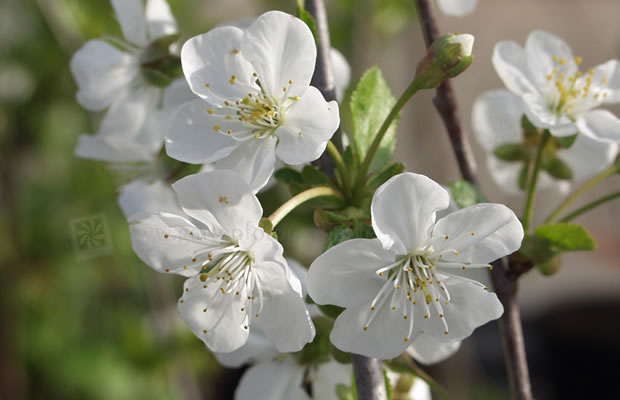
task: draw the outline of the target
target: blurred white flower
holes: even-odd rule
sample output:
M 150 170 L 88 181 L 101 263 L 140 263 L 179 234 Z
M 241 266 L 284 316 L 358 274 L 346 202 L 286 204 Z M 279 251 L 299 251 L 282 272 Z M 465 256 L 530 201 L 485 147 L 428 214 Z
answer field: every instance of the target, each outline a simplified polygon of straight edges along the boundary
M 503 309 L 495 294 L 489 293 L 484 285 L 468 277 L 467 268 L 488 268 L 490 262 L 516 251 L 520 246 L 524 234 L 521 224 L 513 212 L 503 205 L 493 204 L 479 204 L 456 211 L 435 222 L 436 212 L 449 206 L 449 193 L 426 176 L 405 172 L 392 178 L 375 191 L 371 207 L 372 223 L 377 239 L 353 239 L 333 247 L 313 261 L 308 274 L 308 292 L 317 304 L 333 304 L 345 308 L 335 322 L 330 338 L 332 343 L 341 350 L 383 359 L 393 358 L 399 355 L 422 334 L 428 335 L 441 342 L 454 342 L 469 336 L 475 328 L 502 315 Z
M 190 163 L 206 163 L 215 162 L 216 168 L 234 170 L 240 173 L 255 192 L 265 185 L 273 172 L 276 157 L 288 164 L 300 164 L 315 160 L 323 153 L 327 143 L 339 125 L 338 103 L 327 102 L 316 88 L 309 86 L 315 65 L 316 49 L 312 33 L 304 22 L 288 14 L 275 11 L 263 14 L 245 30 L 232 26 L 222 26 L 186 41 L 181 53 L 184 73 L 192 91 L 201 98 L 180 108 L 166 143 L 166 150 L 171 157 Z
M 438 5 L 441 11 L 445 14 L 449 16 L 453 16 L 460 17 L 467 15 L 473 12 L 477 4 L 478 0 L 437 0 Z
M 130 222 L 132 245 L 137 255 L 148 265 L 161 272 L 175 273 L 190 277 L 185 283 L 183 295 L 178 304 L 179 311 L 194 333 L 214 352 L 232 352 L 247 343 L 250 326 L 257 326 L 281 353 L 298 351 L 314 338 L 314 327 L 302 298 L 300 285 L 293 286 L 290 271 L 278 241 L 258 227 L 262 212 L 261 205 L 241 176 L 232 171 L 217 170 L 185 177 L 172 185 L 184 212 L 179 215 L 163 212 L 135 216 Z
M 620 70 L 618 60 L 611 60 L 583 73 L 578 70 L 583 59 L 574 56 L 569 46 L 559 37 L 543 31 L 534 31 L 528 36 L 524 49 L 514 41 L 503 41 L 496 44 L 492 59 L 496 71 L 508 89 L 523 100 L 525 113 L 530 121 L 539 128 L 549 129 L 552 135 L 559 137 L 570 136 L 579 132 L 593 139 L 605 142 L 620 142 L 620 120 L 610 112 L 599 108 L 602 105 L 620 102 Z
M 487 151 L 487 165 L 491 176 L 498 186 L 508 193 L 515 194 L 522 193 L 519 184 L 520 176 L 528 165 L 527 161 L 519 159 L 512 161 L 501 160 L 493 153 L 499 146 L 506 145 L 520 146 L 533 160 L 539 137 L 526 137 L 523 130 L 521 120 L 525 111 L 524 103 L 519 97 L 504 89 L 498 89 L 485 92 L 476 99 L 472 112 L 472 123 L 474 133 L 479 143 Z M 600 142 L 584 135 L 578 135 L 570 148 L 561 147 L 553 137 L 549 142 L 546 149 L 546 159 L 550 161 L 553 156 L 566 164 L 572 171 L 572 179 L 559 180 L 554 178 L 543 168 L 540 173 L 538 188 L 550 188 L 562 193 L 568 192 L 572 182 L 584 180 L 598 173 L 612 163 L 618 151 L 618 145 L 611 143 Z

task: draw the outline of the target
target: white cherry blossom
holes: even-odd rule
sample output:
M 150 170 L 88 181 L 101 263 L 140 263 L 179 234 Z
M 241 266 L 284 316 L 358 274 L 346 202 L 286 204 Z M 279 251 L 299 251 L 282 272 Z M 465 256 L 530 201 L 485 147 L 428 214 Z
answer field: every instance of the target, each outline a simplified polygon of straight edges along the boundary
M 472 112 L 472 118 L 473 130 L 478 142 L 487 153 L 487 166 L 492 178 L 498 186 L 508 193 L 515 194 L 523 193 L 519 188 L 518 181 L 521 170 L 524 166 L 522 162 L 509 162 L 498 159 L 493 152 L 498 146 L 508 144 L 526 144 L 521 124 L 521 119 L 525 111 L 523 102 L 519 97 L 504 89 L 496 89 L 481 94 L 475 101 Z M 540 171 L 538 187 L 554 189 L 561 193 L 567 193 L 572 183 L 587 179 L 598 173 L 612 163 L 618 151 L 618 145 L 611 143 L 606 143 L 595 140 L 585 135 L 578 135 L 570 148 L 563 148 L 555 143 L 553 138 L 548 145 L 548 149 L 554 153 L 557 157 L 572 169 L 573 175 L 572 180 L 557 180 L 544 170 Z M 533 155 L 538 143 L 529 139 L 528 144 Z
M 496 71 L 508 89 L 521 98 L 525 105 L 524 110 L 531 122 L 538 127 L 549 129 L 552 135 L 562 137 L 579 133 L 603 142 L 620 142 L 620 120 L 612 113 L 599 107 L 608 104 L 620 102 L 620 63 L 615 59 L 590 69 L 583 73 L 578 69 L 583 59 L 574 56 L 569 46 L 559 37 L 543 31 L 533 31 L 528 37 L 524 48 L 513 41 L 503 41 L 496 44 L 492 59 Z
M 265 185 L 273 171 L 276 158 L 288 164 L 300 164 L 316 160 L 323 152 L 327 143 L 340 123 L 337 102 L 326 102 L 320 92 L 310 85 L 316 58 L 316 49 L 312 33 L 304 22 L 288 14 L 274 11 L 263 14 L 245 30 L 232 26 L 222 26 L 188 40 L 182 48 L 181 56 L 184 74 L 193 92 L 201 98 L 180 108 L 166 143 L 166 150 L 171 157 L 190 163 L 206 163 L 215 162 L 216 168 L 237 170 L 255 191 Z
M 475 8 L 477 4 L 478 0 L 437 0 L 438 5 L 441 11 L 445 14 L 449 16 L 461 17 L 472 13 Z
M 437 211 L 448 208 L 450 194 L 439 185 L 425 176 L 406 172 L 391 178 L 375 192 L 371 207 L 372 223 L 377 239 L 353 239 L 333 247 L 313 261 L 308 274 L 308 292 L 317 304 L 332 304 L 346 308 L 336 320 L 330 336 L 331 342 L 341 350 L 383 359 L 393 358 L 400 354 L 423 333 L 443 342 L 454 342 L 469 336 L 475 328 L 502 315 L 503 309 L 495 294 L 488 292 L 482 283 L 467 277 L 467 269 L 490 267 L 489 263 L 519 249 L 523 235 L 523 228 L 514 213 L 505 206 L 496 204 L 480 204 L 462 209 L 435 221 Z
M 228 352 L 236 350 L 246 343 L 251 326 L 257 326 L 280 352 L 297 351 L 314 338 L 314 328 L 299 289 L 291 285 L 289 268 L 282 254 L 282 246 L 258 226 L 262 213 L 261 205 L 241 176 L 232 171 L 218 170 L 184 177 L 172 185 L 184 213 L 179 215 L 163 212 L 137 216 L 130 223 L 132 245 L 138 256 L 148 265 L 160 272 L 174 273 L 189 277 L 185 283 L 183 295 L 178 304 L 179 311 L 194 333 L 214 352 Z

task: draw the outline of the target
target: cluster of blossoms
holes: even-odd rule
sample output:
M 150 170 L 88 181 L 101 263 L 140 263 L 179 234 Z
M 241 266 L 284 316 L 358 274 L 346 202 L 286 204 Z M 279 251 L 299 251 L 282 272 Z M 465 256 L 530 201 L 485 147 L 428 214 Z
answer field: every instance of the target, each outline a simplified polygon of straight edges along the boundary
M 407 353 L 422 364 L 431 364 L 449 357 L 476 328 L 501 316 L 504 308 L 480 272 L 492 268 L 491 263 L 520 249 L 524 234 L 523 225 L 511 210 L 500 204 L 482 203 L 450 211 L 450 193 L 428 177 L 399 170 L 374 186 L 374 193 L 350 187 L 351 194 L 367 193 L 368 216 L 347 222 L 372 228 L 372 238 L 343 240 L 317 257 L 307 270 L 284 258 L 284 249 L 271 230 L 278 221 L 263 218 L 263 208 L 255 194 L 264 189 L 280 165 L 302 166 L 320 158 L 340 124 L 340 107 L 311 85 L 317 54 L 315 38 L 304 21 L 280 11 L 268 12 L 251 21 L 220 26 L 188 40 L 177 53 L 176 24 L 164 0 L 110 0 L 126 39 L 92 40 L 76 53 L 70 65 L 79 87 L 77 99 L 87 110 L 106 111 L 97 134 L 79 136 L 76 155 L 105 161 L 125 179 L 118 202 L 129 220 L 133 248 L 140 259 L 158 272 L 186 277 L 177 310 L 193 332 L 226 367 L 252 363 L 236 392 L 239 399 L 308 399 L 307 383 L 314 398 L 337 399 L 336 392 L 350 385 L 351 367 L 334 360 L 332 356 L 315 365 L 302 364 L 295 354 L 316 338 L 314 319 L 325 317 L 315 304 L 339 307 L 328 338 L 339 351 L 387 360 Z M 615 59 L 583 74 L 577 68 L 581 62 L 559 38 L 543 32 L 533 32 L 524 49 L 512 42 L 498 43 L 492 61 L 508 90 L 488 91 L 477 100 L 473 112 L 474 130 L 486 150 L 494 179 L 510 193 L 525 188 L 534 151 L 544 142 L 541 184 L 567 190 L 570 181 L 588 178 L 611 164 L 618 151 L 620 120 L 598 106 L 620 101 L 620 70 Z M 456 76 L 471 64 L 472 36 L 451 34 L 436 41 L 418 67 L 412 86 L 417 90 L 435 87 L 446 78 Z M 477 2 L 439 0 L 439 5 L 449 16 L 471 13 Z M 431 398 L 426 384 L 410 381 L 404 394 L 420 399 Z M 201 172 L 180 178 L 169 165 L 198 164 Z M 331 52 L 338 76 L 348 82 L 349 71 L 341 54 Z M 395 382 L 404 378 L 389 370 L 389 379 Z M 363 174 L 357 183 L 363 185 L 370 180 Z M 372 156 L 361 165 L 368 169 Z M 339 98 L 346 84 L 338 85 Z

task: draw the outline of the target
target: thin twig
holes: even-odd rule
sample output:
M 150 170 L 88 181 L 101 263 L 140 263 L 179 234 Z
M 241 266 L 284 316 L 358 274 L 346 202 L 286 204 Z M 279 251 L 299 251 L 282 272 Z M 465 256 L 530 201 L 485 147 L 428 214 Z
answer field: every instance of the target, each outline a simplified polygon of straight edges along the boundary
M 496 294 L 504 306 L 504 313 L 499 322 L 504 347 L 505 359 L 511 393 L 514 400 L 532 400 L 532 395 L 520 317 L 520 311 L 516 299 L 518 271 L 512 272 L 513 268 L 508 263 L 507 257 L 495 262 L 491 275 Z M 463 178 L 476 186 L 478 182 L 475 162 L 466 134 L 462 128 L 458 114 L 453 92 L 449 82 L 445 81 L 438 88 L 433 102 L 445 125 Z M 427 47 L 438 37 L 438 32 L 428 0 L 416 0 Z
M 312 82 L 322 93 L 326 100 L 330 101 L 335 99 L 334 75 L 331 67 L 329 31 L 328 27 L 324 0 L 305 0 L 305 7 L 315 20 L 318 37 L 318 50 L 316 67 Z M 353 366 L 356 382 L 358 400 L 383 400 L 387 399 L 382 363 L 378 360 L 359 355 L 352 354 Z M 317 167 L 330 176 L 333 176 L 335 167 L 333 161 L 326 151 L 321 158 L 313 163 Z M 332 139 L 338 148 L 342 148 L 338 131 Z

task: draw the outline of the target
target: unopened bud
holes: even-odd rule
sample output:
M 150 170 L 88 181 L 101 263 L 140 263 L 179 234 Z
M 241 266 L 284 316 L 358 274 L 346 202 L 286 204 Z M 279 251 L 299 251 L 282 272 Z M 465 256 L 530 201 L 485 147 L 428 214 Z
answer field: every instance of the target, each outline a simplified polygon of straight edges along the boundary
M 469 34 L 447 34 L 434 41 L 428 49 L 426 56 L 419 63 L 416 72 L 415 79 L 420 89 L 436 88 L 443 80 L 457 76 L 466 69 L 473 62 L 472 50 L 474 41 L 474 37 Z

